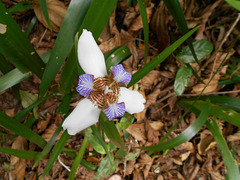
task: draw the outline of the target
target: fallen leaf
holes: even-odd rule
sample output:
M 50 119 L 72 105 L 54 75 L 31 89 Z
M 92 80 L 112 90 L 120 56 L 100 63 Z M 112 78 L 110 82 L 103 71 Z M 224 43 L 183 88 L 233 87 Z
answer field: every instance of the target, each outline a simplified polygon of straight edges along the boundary
M 137 31 L 143 28 L 143 24 L 141 15 L 138 16 L 138 17 L 134 19 L 130 27 L 128 28 L 132 31 Z M 150 6 L 146 8 L 147 17 L 148 19 L 148 23 L 150 20 L 150 16 L 151 16 L 154 5 L 152 2 Z
M 146 138 L 145 132 L 144 123 L 140 123 L 142 124 L 133 124 L 125 130 L 127 131 L 127 132 L 133 136 L 136 140 L 145 142 Z
M 145 169 L 143 170 L 145 179 L 147 179 L 149 171 L 152 165 L 153 161 L 153 159 L 148 155 L 144 153 L 144 154 L 141 155 L 139 159 L 137 164 L 138 164 L 144 168 L 141 169 Z
M 206 130 L 200 133 L 200 141 L 198 145 L 198 153 L 201 155 L 205 155 L 207 150 L 208 150 L 217 143 L 214 140 L 214 139 L 211 134 L 208 130 Z
M 44 132 L 42 136 L 47 142 L 51 139 L 54 133 L 58 127 L 54 124 L 53 124 L 49 126 Z M 64 131 L 61 131 L 56 139 L 57 140 L 59 140 L 63 132 Z
M 67 7 L 65 6 L 63 2 L 56 0 L 46 0 L 48 13 L 51 26 L 52 30 L 58 32 L 60 28 L 64 18 L 67 11 Z M 48 25 L 46 21 L 39 3 L 38 0 L 33 0 L 33 9 L 38 19 L 45 27 L 49 29 Z
M 164 126 L 164 124 L 160 121 L 153 121 L 149 123 L 151 127 L 155 130 L 161 130 Z
M 17 180 L 23 180 L 25 175 L 26 165 L 26 161 L 27 160 L 23 159 L 13 156 L 12 155 L 10 160 L 11 164 L 15 167 L 14 171 L 11 172 L 13 173 L 17 176 Z M 27 143 L 26 139 L 22 138 L 24 137 L 18 136 L 15 140 L 12 145 L 12 149 L 16 149 L 25 150 L 27 149 Z
M 217 73 L 206 88 L 203 93 L 205 93 L 214 92 L 217 88 L 219 79 L 219 75 Z M 209 81 L 209 79 L 204 79 L 206 80 L 203 80 L 205 84 L 201 83 L 200 83 L 196 85 L 192 88 L 192 93 L 200 94 L 205 87 L 206 85 Z

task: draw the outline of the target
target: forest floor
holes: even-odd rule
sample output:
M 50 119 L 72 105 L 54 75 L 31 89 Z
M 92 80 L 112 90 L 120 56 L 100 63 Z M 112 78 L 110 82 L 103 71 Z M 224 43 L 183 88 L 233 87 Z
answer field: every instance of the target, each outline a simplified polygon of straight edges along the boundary
M 139 151 L 135 157 L 129 161 L 119 158 L 118 167 L 114 173 L 104 179 L 118 178 L 138 180 L 142 179 L 191 180 L 195 179 L 204 180 L 210 179 L 217 180 L 225 179 L 225 167 L 219 150 L 209 130 L 204 127 L 195 137 L 183 144 L 166 152 L 156 152 L 150 155 L 144 150 Z M 126 130 L 129 134 L 129 139 L 123 138 L 128 147 L 130 152 L 137 152 L 132 146 L 143 146 L 156 145 L 159 141 L 179 119 L 186 110 L 177 104 L 180 98 L 197 97 L 204 87 L 193 75 L 190 79 L 189 85 L 181 96 L 177 97 L 174 92 L 174 82 L 177 70 L 184 64 L 172 54 L 154 70 L 138 83 L 141 92 L 146 98 L 145 110 L 135 115 L 136 121 Z M 205 39 L 211 43 L 213 47 L 212 53 L 201 61 L 199 67 L 196 62 L 191 64 L 203 80 L 207 82 L 222 62 L 234 41 L 239 33 L 238 12 L 228 4 L 221 0 L 211 0 L 207 1 L 201 0 L 180 0 L 189 29 L 202 25 L 192 37 L 193 41 Z M 138 5 L 127 7 L 127 1 L 120 0 L 102 33 L 98 41 L 99 46 L 104 54 L 116 47 L 123 45 L 128 46 L 132 54 L 123 64 L 127 71 L 133 73 L 144 65 L 144 53 L 143 28 Z M 182 34 L 162 1 L 158 3 L 153 0 L 148 2 L 147 11 L 150 28 L 149 37 L 149 49 L 147 62 L 149 62 L 172 43 L 171 35 L 179 39 Z M 0 179 L 15 179 L 22 176 L 26 179 L 36 179 L 36 170 L 40 176 L 46 167 L 49 157 L 42 160 L 36 168 L 32 169 L 34 162 L 29 160 L 23 160 L 0 153 L 0 162 L 2 166 L 0 170 Z M 40 118 L 32 125 L 32 130 L 42 136 L 47 141 L 51 138 L 57 127 L 64 118 L 57 113 L 61 98 L 53 96 L 40 105 L 38 109 Z M 217 85 L 225 77 L 229 62 L 238 66 L 240 54 L 240 44 L 239 40 L 230 52 L 226 61 L 205 91 L 204 95 L 220 94 L 226 96 L 239 98 L 239 83 L 222 86 Z M 30 41 L 40 55 L 52 49 L 60 27 L 56 26 L 55 31 L 51 31 L 44 26 L 39 18 L 29 37 Z M 240 162 L 240 132 L 238 128 L 226 122 L 216 119 L 231 150 L 235 144 L 237 162 Z M 22 104 L 14 95 L 11 88 L 0 94 L 0 110 L 12 117 L 23 108 Z M 71 167 L 73 160 L 62 152 L 51 170 L 51 175 L 47 175 L 44 179 L 67 179 L 69 173 L 66 167 Z M 19 84 L 19 89 L 26 93 L 38 94 L 41 81 L 34 75 Z M 31 9 L 12 14 L 14 18 L 24 32 L 36 12 Z M 21 148 L 23 145 L 26 150 L 37 150 L 36 145 L 21 138 L 12 139 L 8 137 L 2 144 L 3 147 Z M 167 139 L 175 138 L 197 119 L 195 113 L 188 113 L 173 131 Z M 83 134 L 77 134 L 67 141 L 66 147 L 78 150 L 83 140 Z M 93 179 L 96 173 L 88 170 L 79 165 L 75 179 Z M 104 155 L 89 152 L 84 154 L 84 159 L 98 166 Z M 4 164 L 17 162 L 20 168 L 7 172 Z M 10 8 L 21 0 L 3 0 L 7 8 Z M 75 107 L 81 97 L 77 93 L 71 101 L 71 110 Z M 0 126 L 0 131 L 9 134 L 15 134 Z M 56 85 L 59 81 L 61 70 L 55 78 Z M 70 0 L 62 1 L 67 8 Z M 88 145 L 86 150 L 93 151 L 92 145 Z M 234 63 L 230 58 L 239 58 Z M 52 21 L 58 21 L 56 16 Z M 186 44 L 181 46 L 182 49 Z

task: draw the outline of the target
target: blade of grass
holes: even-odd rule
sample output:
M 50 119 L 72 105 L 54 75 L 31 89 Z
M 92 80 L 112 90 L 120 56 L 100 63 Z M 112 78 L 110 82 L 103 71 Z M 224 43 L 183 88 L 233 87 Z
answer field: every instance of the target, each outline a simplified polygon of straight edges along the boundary
M 207 120 L 210 108 L 210 104 L 208 100 L 202 107 L 203 107 L 201 112 L 196 121 L 185 130 L 178 136 L 166 142 L 161 142 L 157 145 L 153 146 L 141 147 L 138 147 L 145 150 L 158 151 L 165 150 L 173 148 L 177 146 L 178 146 L 194 137 L 199 131 L 205 123 Z
M 207 127 L 211 132 L 216 142 L 222 156 L 224 163 L 226 167 L 227 171 L 226 178 L 227 176 L 229 180 L 238 180 L 240 177 L 239 169 L 237 161 L 233 158 L 232 154 L 228 148 L 227 144 L 218 125 L 217 125 L 216 121 L 211 118 L 211 122 L 206 122 Z
M 77 156 L 76 157 L 72 165 L 71 170 L 69 177 L 69 180 L 74 180 L 75 174 L 77 169 L 79 165 L 82 160 L 82 158 L 84 154 L 88 141 L 86 137 L 85 137 L 83 142 L 81 146 Z
M 39 3 L 42 11 L 45 19 L 47 23 L 50 30 L 51 30 L 51 25 L 48 13 L 47 5 L 46 0 L 39 0 Z
M 148 19 L 146 9 L 145 0 L 137 0 L 138 2 L 140 13 L 142 20 L 143 24 L 144 40 L 145 50 L 144 59 L 145 65 L 147 61 L 148 52 L 148 48 L 149 34 L 149 30 Z
M 128 87 L 130 87 L 136 83 L 140 80 L 156 67 L 158 65 L 162 62 L 178 47 L 187 39 L 199 28 L 199 26 L 190 31 L 178 40 L 175 42 L 165 50 L 157 56 L 155 58 L 142 68 L 138 70 L 135 74 L 133 74 L 132 78 L 129 84 L 128 83 Z
M 52 80 L 53 80 L 60 68 L 65 59 L 68 55 L 73 45 L 75 35 L 79 29 L 87 12 L 92 1 L 93 0 L 72 0 L 69 6 L 65 17 L 60 30 L 54 46 L 51 52 L 45 71 L 43 75 L 42 82 L 40 86 L 40 96 L 43 96 L 45 93 Z
M 4 126 L 6 128 L 19 135 L 38 145 L 38 146 L 42 148 L 46 145 L 46 141 L 40 136 L 36 133 L 31 130 L 24 125 L 22 124 L 0 111 L 0 125 Z
M 56 140 L 62 129 L 62 123 L 61 123 L 56 130 L 49 141 L 48 142 L 40 153 L 37 153 L 39 154 L 35 157 L 34 161 L 35 159 L 35 162 L 33 166 L 33 168 L 36 167 L 36 166 L 40 161 L 41 160 L 49 153 L 52 147 L 56 141 Z
M 66 132 L 68 131 L 64 131 L 64 132 L 59 140 L 55 146 L 52 153 L 50 157 L 47 165 L 42 175 L 41 179 L 43 179 L 50 170 L 52 167 L 58 156 L 62 150 L 67 141 L 70 137 L 70 135 Z
M 32 151 L 23 150 L 15 149 L 0 147 L 0 152 L 11 155 L 17 157 L 24 159 L 30 160 L 34 160 L 35 158 L 38 154 L 38 152 Z
M 131 56 L 131 53 L 128 47 L 126 46 L 122 46 L 118 47 L 114 49 L 105 55 L 106 63 L 106 67 L 109 72 L 110 67 L 114 66 L 121 63 L 122 62 Z
M 0 77 L 0 92 L 1 92 L 7 89 L 12 87 L 20 82 L 25 79 L 31 76 L 32 74 L 31 72 L 23 73 L 16 68 L 12 70 L 6 74 Z
M 29 70 L 36 74 L 40 79 L 41 79 L 45 66 L 45 65 L 33 47 L 30 43 L 26 36 L 21 30 L 20 28 L 11 16 L 5 7 L 2 1 L 0 1 L 0 22 L 1 26 L 5 27 L 6 32 L 0 34 L 0 53 L 3 55 L 13 64 L 23 73 L 28 72 Z
M 185 19 L 183 11 L 179 2 L 179 0 L 164 0 L 164 3 L 167 7 L 177 24 L 179 28 L 182 33 L 182 34 L 186 34 L 189 30 L 187 24 L 186 19 Z M 186 40 L 191 51 L 196 62 L 199 64 L 199 62 L 196 55 L 195 50 L 194 50 L 191 38 L 190 38 Z
M 19 12 L 19 11 L 32 9 L 32 4 L 29 3 L 31 2 L 26 1 L 22 1 L 18 3 L 16 5 L 10 9 L 9 10 L 10 15 L 11 14 L 15 12 Z
M 222 107 L 217 105 L 211 104 L 209 114 L 216 117 L 224 120 L 238 127 L 240 127 L 240 123 L 239 118 L 240 120 L 240 113 L 238 113 L 235 111 L 231 109 Z M 193 104 L 194 100 L 183 99 L 185 100 L 181 100 L 177 103 L 180 103 L 178 104 L 186 108 L 190 108 L 191 106 L 191 111 L 192 111 L 197 114 L 200 112 L 201 112 L 203 106 L 205 102 L 206 101 L 199 100 L 195 101 L 194 105 Z M 193 108 L 192 106 L 193 105 Z
M 204 97 L 199 98 L 203 100 L 208 99 L 213 103 L 215 103 L 222 106 L 238 111 L 240 111 L 240 99 L 235 97 L 218 96 L 217 96 L 202 96 Z
M 25 32 L 25 35 L 28 37 L 30 33 L 37 21 L 37 19 L 35 15 L 30 22 Z
M 11 72 L 11 70 L 10 66 L 5 58 L 0 53 L 0 70 L 3 74 L 7 74 L 10 70 Z M 12 87 L 13 92 L 15 96 L 18 100 L 20 99 L 19 90 L 17 85 L 16 85 Z M 0 84 L 2 85 L 1 81 Z M 15 79 L 14 80 L 15 82 Z M 1 89 L 1 86 L 0 88 Z M 1 90 L 0 91 L 1 93 Z
M 82 159 L 80 163 L 80 164 L 86 168 L 87 170 L 92 171 L 97 171 L 97 166 L 94 165 L 90 163 L 83 159 Z M 73 159 L 77 158 L 76 157 L 76 154 L 65 150 L 66 149 L 65 147 L 64 152 Z

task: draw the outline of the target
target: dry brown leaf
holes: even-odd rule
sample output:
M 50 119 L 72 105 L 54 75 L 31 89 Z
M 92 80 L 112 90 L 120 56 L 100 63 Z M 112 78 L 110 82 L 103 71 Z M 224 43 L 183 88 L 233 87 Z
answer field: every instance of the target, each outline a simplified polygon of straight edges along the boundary
M 217 89 L 219 78 L 219 74 L 216 74 L 209 84 L 206 88 L 203 93 L 215 92 L 216 88 Z M 209 79 L 204 79 L 206 80 L 203 80 L 205 84 L 201 83 L 196 85 L 192 88 L 192 93 L 200 94 L 205 87 L 206 85 L 209 81 Z
M 208 150 L 213 146 L 215 146 L 216 142 L 215 143 L 214 139 L 211 134 L 208 130 L 206 130 L 200 133 L 200 141 L 198 145 L 198 153 L 201 155 L 205 155 Z
M 23 180 L 25 175 L 26 165 L 26 161 L 25 159 L 21 159 L 17 157 L 13 156 L 11 156 L 11 161 L 10 159 L 11 164 L 15 167 L 15 170 L 11 172 L 13 173 L 17 176 L 17 180 Z M 12 145 L 12 149 L 16 149 L 25 150 L 27 149 L 27 143 L 26 139 L 22 138 L 24 137 L 18 136 L 15 140 Z
M 57 128 L 58 127 L 54 124 L 53 124 L 49 126 L 42 135 L 43 138 L 48 142 L 52 137 Z M 61 131 L 56 140 L 59 140 L 63 132 L 64 131 Z
M 141 82 L 140 86 L 142 90 L 148 89 L 152 89 L 154 85 L 156 85 L 160 80 L 160 72 L 155 70 L 153 70 L 149 72 L 140 82 Z
M 240 129 L 238 132 L 234 134 L 227 137 L 227 140 L 231 142 L 238 141 L 240 140 Z
M 54 31 L 58 32 L 60 28 L 64 18 L 67 11 L 67 7 L 65 6 L 63 2 L 56 0 L 46 0 L 48 12 L 50 23 L 53 31 Z M 33 9 L 38 19 L 45 27 L 49 29 L 48 25 L 46 21 L 39 3 L 38 0 L 33 0 Z
M 151 127 L 155 130 L 161 130 L 164 126 L 164 124 L 160 121 L 153 121 L 149 123 Z
M 148 155 L 144 153 L 144 154 L 141 155 L 139 159 L 137 164 L 140 164 L 138 165 L 145 167 L 143 169 L 145 179 L 147 179 L 149 171 L 152 165 L 153 161 L 153 159 Z
M 127 131 L 127 132 L 133 136 L 136 140 L 145 142 L 146 138 L 147 140 L 145 133 L 144 123 L 140 123 L 142 124 L 133 124 L 125 130 Z
M 223 0 L 219 0 L 217 1 L 211 5 L 210 5 L 205 9 L 204 10 L 202 15 L 201 16 L 202 20 L 203 18 L 201 25 L 197 31 L 196 35 L 197 33 L 197 35 L 195 39 L 198 40 L 204 39 L 205 38 L 204 33 L 204 32 L 206 28 L 206 23 L 211 15 L 215 9 L 222 1 Z
M 4 110 L 4 113 L 9 116 L 12 117 L 16 116 L 15 115 L 14 111 L 15 113 L 15 108 L 11 109 L 8 109 Z
M 116 47 L 120 46 L 121 44 L 121 39 L 119 34 L 116 34 L 115 36 L 109 39 L 109 40 L 104 42 L 99 45 L 99 47 L 104 54 L 108 52 Z
M 161 1 L 158 6 L 156 10 L 153 15 L 151 22 L 151 28 L 156 35 L 159 43 L 159 50 L 161 51 L 168 47 L 170 43 L 170 39 L 168 33 L 168 27 L 169 17 L 170 17 L 167 9 L 163 1 Z
M 137 31 L 143 28 L 143 25 L 141 15 L 138 16 L 138 17 L 133 20 L 133 22 L 129 28 L 131 31 Z M 146 12 L 147 12 L 148 21 L 149 23 L 150 19 L 154 5 L 152 2 L 151 4 L 148 8 L 147 6 Z

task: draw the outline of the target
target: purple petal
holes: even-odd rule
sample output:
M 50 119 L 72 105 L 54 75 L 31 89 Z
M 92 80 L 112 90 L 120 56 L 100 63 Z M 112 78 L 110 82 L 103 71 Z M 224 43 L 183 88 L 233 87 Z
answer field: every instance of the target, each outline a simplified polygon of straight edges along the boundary
M 107 108 L 103 109 L 103 111 L 109 119 L 110 120 L 114 119 L 115 118 L 123 116 L 125 112 L 125 107 L 124 103 L 116 103 L 112 104 L 109 104 L 109 106 Z
M 120 64 L 118 65 L 117 65 L 110 69 L 110 71 L 113 75 L 113 79 L 117 82 L 124 85 L 125 86 L 127 86 L 130 81 L 132 77 L 132 75 L 125 70 L 121 64 Z
M 78 85 L 76 89 L 82 96 L 86 97 L 90 96 L 89 95 L 93 90 L 94 80 L 93 82 L 94 76 L 89 74 L 84 74 L 80 76 L 79 75 L 79 80 Z

